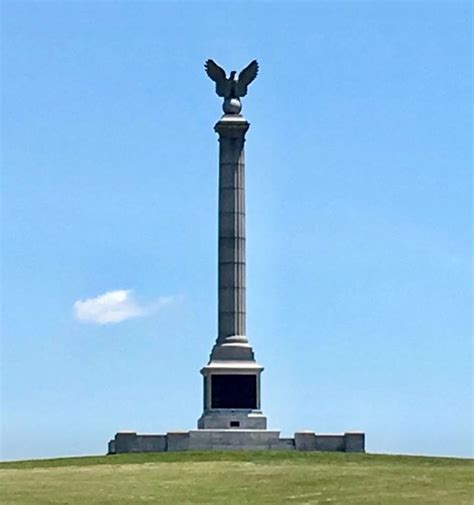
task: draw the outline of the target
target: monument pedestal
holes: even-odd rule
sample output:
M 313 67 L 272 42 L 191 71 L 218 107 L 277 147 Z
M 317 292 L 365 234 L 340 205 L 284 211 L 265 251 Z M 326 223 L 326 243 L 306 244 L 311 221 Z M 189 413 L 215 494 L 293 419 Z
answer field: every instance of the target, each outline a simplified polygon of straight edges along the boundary
M 243 361 L 212 361 L 201 370 L 204 380 L 204 404 L 203 413 L 198 422 L 198 429 L 250 429 L 265 430 L 267 426 L 267 421 L 261 410 L 260 399 L 260 375 L 264 368 L 255 362 Z

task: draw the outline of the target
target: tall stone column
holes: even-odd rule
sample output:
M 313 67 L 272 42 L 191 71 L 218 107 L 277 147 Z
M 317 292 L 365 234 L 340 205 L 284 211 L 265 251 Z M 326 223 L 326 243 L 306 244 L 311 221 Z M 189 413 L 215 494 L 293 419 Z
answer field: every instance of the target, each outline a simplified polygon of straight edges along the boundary
M 242 115 L 240 97 L 245 96 L 249 85 L 257 75 L 258 65 L 255 60 L 237 75 L 234 70 L 228 79 L 224 70 L 210 59 L 206 63 L 206 72 L 216 84 L 216 93 L 224 99 L 223 108 L 224 114 L 214 128 L 219 137 L 218 284 L 218 333 L 208 364 L 200 370 L 204 380 L 203 412 L 198 421 L 198 429 L 265 430 L 267 421 L 261 410 L 260 378 L 263 367 L 255 361 L 254 354 L 246 336 L 245 213 L 245 162 L 244 149 L 245 137 L 250 125 Z
M 214 126 L 219 138 L 218 278 L 218 335 L 208 363 L 201 371 L 204 378 L 204 411 L 198 422 L 198 429 L 248 429 L 262 430 L 266 429 L 266 418 L 261 411 L 260 378 L 263 367 L 255 361 L 253 350 L 246 337 L 245 220 L 245 158 L 244 151 L 245 135 L 250 125 L 240 114 L 225 114 Z
M 214 127 L 219 136 L 219 214 L 218 249 L 218 337 L 210 358 L 222 360 L 229 359 L 254 360 L 253 353 L 246 337 L 246 314 L 245 241 L 245 158 L 244 151 L 245 135 L 250 125 L 241 115 L 225 115 Z

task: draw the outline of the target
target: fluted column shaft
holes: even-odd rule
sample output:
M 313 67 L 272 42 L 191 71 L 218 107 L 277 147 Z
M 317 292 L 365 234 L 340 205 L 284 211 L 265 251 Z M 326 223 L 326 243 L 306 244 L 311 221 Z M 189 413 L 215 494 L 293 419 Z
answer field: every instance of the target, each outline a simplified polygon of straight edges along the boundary
M 245 251 L 245 165 L 244 150 L 245 134 L 249 127 L 249 123 L 240 116 L 233 119 L 223 119 L 216 124 L 215 129 L 219 136 L 220 147 L 219 152 L 219 225 L 218 248 L 218 332 L 217 345 L 224 343 L 229 336 L 246 336 L 246 310 Z

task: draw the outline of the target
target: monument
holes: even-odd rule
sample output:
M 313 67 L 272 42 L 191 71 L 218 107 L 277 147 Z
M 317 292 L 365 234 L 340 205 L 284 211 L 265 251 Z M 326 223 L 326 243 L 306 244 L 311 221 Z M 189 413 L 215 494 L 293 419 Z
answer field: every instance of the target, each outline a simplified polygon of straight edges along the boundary
M 246 336 L 245 207 L 245 160 L 244 151 L 245 135 L 250 125 L 242 115 L 240 98 L 246 95 L 248 86 L 258 74 L 258 64 L 254 59 L 236 78 L 236 72 L 231 72 L 230 78 L 226 78 L 225 71 L 212 60 L 207 60 L 205 67 L 208 75 L 216 84 L 217 95 L 224 98 L 223 109 L 224 115 L 214 127 L 219 137 L 218 253 L 218 337 L 212 350 L 209 363 L 201 371 L 204 377 L 204 412 L 198 422 L 198 428 L 229 428 L 266 429 L 266 420 L 260 409 L 260 375 L 263 369 L 255 360 L 253 351 Z
M 264 368 L 256 362 L 253 350 L 246 335 L 245 178 L 245 137 L 250 125 L 241 113 L 242 107 L 241 100 L 247 93 L 248 87 L 258 74 L 258 62 L 254 60 L 238 74 L 233 70 L 227 78 L 225 71 L 211 59 L 204 64 L 207 75 L 215 82 L 217 95 L 223 98 L 223 115 L 214 128 L 219 137 L 218 255 L 218 325 L 217 338 L 211 352 L 209 362 L 200 370 L 203 377 L 203 412 L 197 423 L 197 430 L 170 432 L 166 434 L 138 434 L 134 432 L 118 432 L 109 443 L 108 453 L 180 451 L 185 450 L 258 449 L 289 450 L 307 450 L 365 452 L 365 434 L 360 432 L 349 432 L 342 434 L 318 434 L 308 431 L 295 433 L 294 438 L 280 438 L 280 431 L 267 429 L 267 420 L 261 409 L 261 374 Z

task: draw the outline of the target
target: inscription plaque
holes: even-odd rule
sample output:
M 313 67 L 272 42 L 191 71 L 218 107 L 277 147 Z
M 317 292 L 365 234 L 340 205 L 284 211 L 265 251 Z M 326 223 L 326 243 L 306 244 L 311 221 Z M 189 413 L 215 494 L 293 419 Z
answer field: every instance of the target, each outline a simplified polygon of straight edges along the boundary
M 220 374 L 211 376 L 211 408 L 236 409 L 257 409 L 257 379 L 256 375 L 240 375 Z

